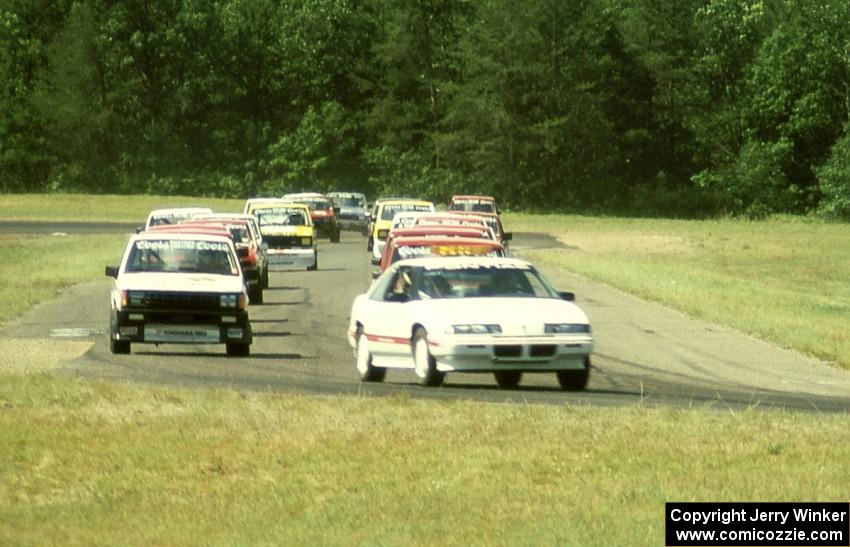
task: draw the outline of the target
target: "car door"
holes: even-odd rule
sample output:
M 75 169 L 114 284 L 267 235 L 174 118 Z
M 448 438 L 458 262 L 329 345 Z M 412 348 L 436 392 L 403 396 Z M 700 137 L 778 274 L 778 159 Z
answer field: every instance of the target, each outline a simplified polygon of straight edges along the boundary
M 410 268 L 405 266 L 394 270 L 391 274 L 379 280 L 369 300 L 365 303 L 364 318 L 365 331 L 367 335 L 371 352 L 378 361 L 387 360 L 395 362 L 399 365 L 408 365 L 411 360 L 410 340 L 411 334 L 410 310 L 415 299 L 415 295 Z

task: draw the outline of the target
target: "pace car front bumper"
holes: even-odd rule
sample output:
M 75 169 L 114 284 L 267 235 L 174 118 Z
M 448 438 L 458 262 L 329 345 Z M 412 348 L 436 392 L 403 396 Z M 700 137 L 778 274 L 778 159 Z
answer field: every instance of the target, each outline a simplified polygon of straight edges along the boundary
M 437 370 L 442 371 L 489 372 L 502 370 L 531 371 L 541 372 L 563 370 L 579 370 L 584 368 L 586 359 L 591 353 L 593 346 L 592 336 L 584 334 L 560 336 L 483 336 L 453 335 L 433 340 L 429 339 L 429 349 L 437 363 Z

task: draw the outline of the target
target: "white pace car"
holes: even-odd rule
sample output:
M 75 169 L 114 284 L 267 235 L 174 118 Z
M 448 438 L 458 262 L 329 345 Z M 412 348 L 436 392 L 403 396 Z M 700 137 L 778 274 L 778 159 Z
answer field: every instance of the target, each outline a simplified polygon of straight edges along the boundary
M 518 385 L 524 372 L 555 372 L 562 390 L 584 390 L 588 381 L 593 340 L 587 315 L 573 302 L 573 293 L 558 293 L 528 262 L 510 258 L 456 257 L 450 258 L 424 258 L 399 261 L 386 270 L 365 294 L 358 295 L 353 303 L 347 337 L 356 357 L 356 367 L 362 381 L 382 382 L 387 368 L 408 368 L 414 370 L 423 386 L 439 386 L 447 372 L 493 372 L 500 388 L 513 388 Z

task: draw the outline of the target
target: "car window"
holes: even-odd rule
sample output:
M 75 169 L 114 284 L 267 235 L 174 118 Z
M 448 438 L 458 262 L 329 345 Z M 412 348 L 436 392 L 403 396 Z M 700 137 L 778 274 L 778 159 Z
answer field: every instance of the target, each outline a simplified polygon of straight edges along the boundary
M 127 272 L 185 272 L 206 273 L 222 275 L 238 275 L 238 269 L 232 252 L 227 244 L 220 242 L 185 240 L 150 240 L 146 239 L 136 241 L 131 249 L 125 270 Z
M 391 276 L 391 280 L 383 290 L 383 301 L 404 302 L 413 299 L 415 293 L 412 274 L 410 267 L 401 267 Z
M 274 207 L 276 208 L 260 209 L 256 211 L 259 226 L 290 225 L 307 225 L 308 221 L 306 213 L 304 209 L 296 208 Z
M 509 297 L 554 298 L 558 295 L 535 270 L 529 268 L 481 267 L 451 268 L 426 268 L 421 275 L 419 290 L 431 298 L 499 297 Z
M 381 220 L 392 220 L 395 214 L 399 212 L 405 211 L 428 212 L 432 212 L 433 208 L 429 205 L 421 204 L 394 204 L 390 205 L 383 205 L 381 212 Z

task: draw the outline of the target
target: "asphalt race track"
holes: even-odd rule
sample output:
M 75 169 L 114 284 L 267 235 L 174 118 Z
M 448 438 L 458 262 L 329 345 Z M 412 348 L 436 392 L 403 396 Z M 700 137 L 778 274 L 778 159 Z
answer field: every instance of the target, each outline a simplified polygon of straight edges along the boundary
M 420 388 L 412 371 L 389 371 L 383 384 L 363 384 L 357 379 L 353 356 L 345 336 L 351 301 L 370 286 L 372 269 L 363 236 L 344 231 L 341 244 L 320 241 L 319 271 L 272 272 L 264 304 L 250 307 L 254 338 L 250 358 L 227 358 L 223 345 L 160 345 L 134 344 L 130 355 L 110 355 L 106 336 L 111 278 L 72 287 L 56 300 L 39 305 L 22 318 L 0 326 L 0 337 L 90 339 L 94 344 L 85 355 L 66 364 L 62 371 L 87 377 L 158 384 L 337 395 L 380 396 L 404 394 L 415 397 L 503 402 L 615 406 L 634 405 L 738 409 L 754 407 L 836 412 L 850 411 L 850 373 L 722 327 L 687 318 L 681 314 L 565 272 L 543 270 L 558 289 L 575 291 L 578 303 L 591 317 L 596 345 L 589 389 L 581 393 L 561 392 L 554 374 L 525 374 L 518 390 L 499 390 L 491 374 L 448 374 L 441 388 Z M 545 235 L 518 233 L 512 243 L 512 251 L 520 257 L 524 249 L 555 247 L 561 243 Z M 46 233 L 86 231 L 84 224 L 51 224 Z M 8 223 L 0 226 L 0 233 L 14 230 Z M 108 229 L 98 224 L 91 232 Z

